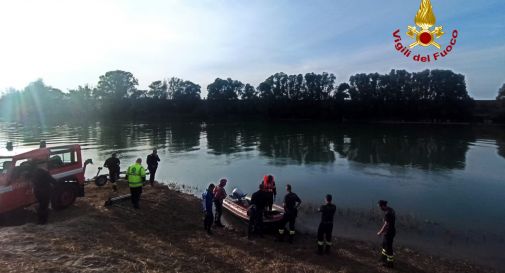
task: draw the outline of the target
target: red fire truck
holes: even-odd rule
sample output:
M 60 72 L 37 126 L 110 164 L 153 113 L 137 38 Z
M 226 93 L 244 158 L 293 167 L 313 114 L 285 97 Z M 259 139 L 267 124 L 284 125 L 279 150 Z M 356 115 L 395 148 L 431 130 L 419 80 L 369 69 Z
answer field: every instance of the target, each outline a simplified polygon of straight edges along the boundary
M 52 176 L 57 180 L 57 184 L 55 185 L 51 204 L 53 209 L 62 209 L 73 204 L 76 198 L 84 196 L 84 184 L 85 180 L 84 176 L 86 165 L 92 163 L 91 159 L 86 160 L 83 164 L 80 145 L 67 145 L 65 146 L 52 147 L 27 150 L 16 150 L 12 151 L 4 150 L 0 150 L 0 214 L 31 205 L 36 202 L 31 182 L 25 179 L 23 175 L 18 175 L 14 177 L 12 174 L 19 168 L 31 160 L 38 162 L 47 162 L 48 169 Z

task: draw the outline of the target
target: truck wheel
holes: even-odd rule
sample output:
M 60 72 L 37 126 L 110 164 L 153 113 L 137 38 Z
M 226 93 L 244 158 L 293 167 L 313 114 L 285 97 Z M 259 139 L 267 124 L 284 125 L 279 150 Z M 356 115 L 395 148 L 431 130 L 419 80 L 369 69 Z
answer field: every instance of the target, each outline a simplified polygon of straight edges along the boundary
M 53 198 L 52 199 L 52 208 L 56 210 L 60 210 L 65 208 L 71 205 L 75 202 L 77 194 L 77 193 L 74 186 L 69 183 L 65 183 L 57 186 L 56 187 Z
M 104 186 L 107 182 L 107 175 L 102 175 L 98 176 L 95 180 L 95 182 L 96 186 L 100 187 Z

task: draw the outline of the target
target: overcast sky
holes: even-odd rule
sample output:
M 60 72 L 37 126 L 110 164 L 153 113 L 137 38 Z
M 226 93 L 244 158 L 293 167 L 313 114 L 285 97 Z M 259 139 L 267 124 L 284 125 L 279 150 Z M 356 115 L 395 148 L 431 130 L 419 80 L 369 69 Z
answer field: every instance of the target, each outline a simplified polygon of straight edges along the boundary
M 193 81 L 201 85 L 203 90 L 217 77 L 228 77 L 256 85 L 274 72 L 299 73 L 328 71 L 336 74 L 338 82 L 347 81 L 352 74 L 360 72 L 373 72 L 388 73 L 392 68 L 413 71 L 428 69 L 451 69 L 466 76 L 469 93 L 477 99 L 495 98 L 498 89 L 505 81 L 505 0 L 432 0 L 438 26 L 442 25 L 446 33 L 438 42 L 443 45 L 448 44 L 451 31 L 456 28 L 459 32 L 457 44 L 449 56 L 438 62 L 426 64 L 416 63 L 395 51 L 392 32 L 400 28 L 405 45 L 411 43 L 405 34 L 408 25 L 414 25 L 414 18 L 421 0 L 257 0 L 164 0 L 154 1 L 60 0 L 0 0 L 0 90 L 10 87 L 22 88 L 32 81 L 42 77 L 48 85 L 65 90 L 86 84 L 96 85 L 99 76 L 107 71 L 119 69 L 132 72 L 143 89 L 153 81 L 174 76 Z M 433 49 L 416 48 L 416 53 L 434 53 Z

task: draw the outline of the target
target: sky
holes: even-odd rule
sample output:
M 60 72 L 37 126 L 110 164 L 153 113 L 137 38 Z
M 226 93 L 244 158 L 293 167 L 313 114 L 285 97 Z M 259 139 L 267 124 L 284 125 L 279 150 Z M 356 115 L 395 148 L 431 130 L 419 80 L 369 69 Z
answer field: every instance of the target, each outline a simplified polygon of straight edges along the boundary
M 139 88 L 146 88 L 153 81 L 175 76 L 201 84 L 203 92 L 215 78 L 231 78 L 256 85 L 277 71 L 289 74 L 326 71 L 335 74 L 338 82 L 345 82 L 355 73 L 386 73 L 393 69 L 416 71 L 428 69 L 450 69 L 466 76 L 468 91 L 475 99 L 494 99 L 500 86 L 505 82 L 505 0 L 431 0 L 438 24 L 444 27 L 445 34 L 438 41 L 443 47 L 448 46 L 452 30 L 457 29 L 459 33 L 455 47 L 447 57 L 432 63 L 419 63 L 405 57 L 394 49 L 393 32 L 400 28 L 403 44 L 412 43 L 405 33 L 408 25 L 412 25 L 421 0 L 211 0 L 43 0 L 0 0 L 0 91 L 11 87 L 20 89 L 40 77 L 47 84 L 65 91 L 85 84 L 96 85 L 100 75 L 111 70 L 123 70 L 131 72 L 139 81 Z M 415 54 L 433 54 L 437 49 L 416 47 Z

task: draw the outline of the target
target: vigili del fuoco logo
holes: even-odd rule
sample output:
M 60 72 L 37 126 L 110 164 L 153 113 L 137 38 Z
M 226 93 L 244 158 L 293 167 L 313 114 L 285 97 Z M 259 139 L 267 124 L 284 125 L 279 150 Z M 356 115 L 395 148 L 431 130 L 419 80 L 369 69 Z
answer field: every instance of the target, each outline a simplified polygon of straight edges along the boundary
M 445 33 L 442 26 L 436 26 L 436 18 L 430 0 L 422 0 L 419 10 L 415 17 L 415 22 L 416 26 L 408 26 L 407 36 L 411 38 L 414 41 L 408 45 L 403 44 L 399 29 L 393 32 L 394 41 L 396 50 L 408 58 L 412 57 L 413 61 L 426 63 L 436 61 L 447 56 L 455 47 L 458 35 L 458 30 L 453 30 L 451 34 L 450 44 L 446 46 L 443 50 L 441 46 L 437 41 L 437 39 L 441 38 Z M 434 47 L 437 51 L 434 53 L 425 55 L 423 54 L 415 54 L 412 50 L 418 46 L 427 47 Z

